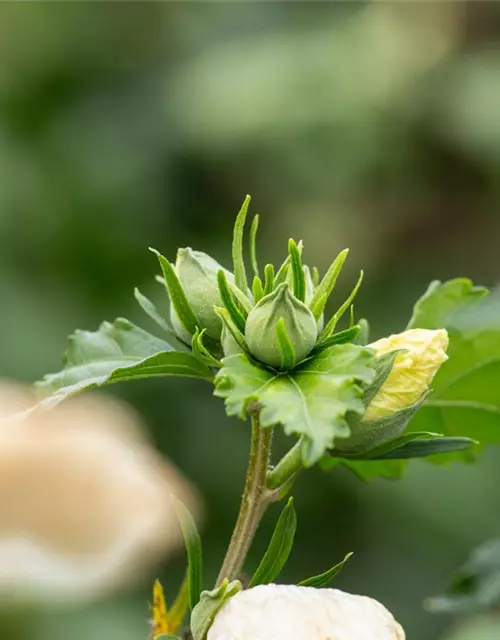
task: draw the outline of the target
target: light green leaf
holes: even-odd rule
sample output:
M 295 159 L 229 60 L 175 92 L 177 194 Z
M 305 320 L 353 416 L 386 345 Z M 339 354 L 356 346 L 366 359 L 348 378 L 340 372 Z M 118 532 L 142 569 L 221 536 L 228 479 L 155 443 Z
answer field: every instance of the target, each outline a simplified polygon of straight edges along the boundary
M 189 353 L 174 351 L 170 344 L 144 331 L 127 320 L 120 318 L 111 323 L 104 321 L 96 332 L 78 330 L 68 338 L 68 347 L 64 357 L 64 366 L 61 372 L 46 375 L 43 380 L 37 383 L 37 388 L 43 396 L 55 395 L 54 401 L 58 401 L 79 391 L 115 382 L 154 376 L 176 375 L 212 379 L 213 375 L 210 369 Z
M 244 228 L 248 209 L 251 199 L 247 194 L 236 219 L 234 228 L 232 249 L 233 263 L 234 268 L 235 284 L 243 294 L 247 294 L 248 288 L 247 279 L 243 255 L 243 240 Z
M 351 471 L 361 480 L 368 481 L 380 478 L 393 479 L 397 479 L 402 477 L 408 463 L 406 460 L 352 460 L 344 458 L 332 457 L 327 455 L 322 457 L 320 461 L 320 467 L 325 471 L 329 471 L 339 466 L 348 468 Z
M 297 586 L 304 586 L 317 588 L 326 587 L 331 581 L 342 569 L 346 562 L 350 559 L 353 554 L 352 551 L 345 556 L 343 560 L 325 572 L 302 581 Z
M 137 286 L 134 290 L 134 295 L 138 303 L 146 314 L 159 326 L 168 334 L 169 339 L 176 336 L 166 320 L 161 315 L 152 301 L 140 292 Z
M 172 502 L 180 524 L 186 547 L 188 562 L 187 574 L 188 578 L 189 605 L 191 612 L 199 601 L 202 590 L 202 549 L 201 540 L 195 522 L 189 511 L 182 502 L 172 495 Z
M 205 640 L 209 630 L 218 612 L 227 601 L 242 589 L 241 583 L 237 580 L 230 582 L 226 578 L 220 586 L 210 591 L 202 591 L 200 600 L 192 612 L 191 619 L 191 632 L 194 640 Z
M 293 504 L 293 498 L 289 498 L 287 503 L 280 516 L 268 547 L 262 559 L 249 584 L 249 588 L 259 585 L 272 583 L 280 573 L 289 557 L 293 544 L 296 529 L 297 521 L 295 510 Z
M 260 419 L 262 426 L 269 428 L 282 423 L 285 433 L 303 436 L 302 457 L 305 466 L 310 466 L 320 459 L 325 450 L 333 448 L 335 439 L 349 437 L 350 431 L 344 417 L 348 411 L 361 414 L 364 410 L 361 385 L 369 385 L 375 377 L 373 350 L 353 344 L 333 345 L 306 361 L 290 372 L 281 373 L 268 369 L 253 361 L 244 353 L 223 359 L 223 366 L 216 376 L 216 395 L 224 398 L 228 415 L 237 415 L 244 419 L 249 403 L 258 403 L 261 407 Z
M 432 384 L 433 392 L 423 407 L 411 422 L 410 429 L 436 431 L 448 436 L 467 436 L 484 444 L 500 442 L 500 395 L 498 391 L 498 381 L 500 377 L 500 296 L 497 292 L 490 295 L 483 287 L 474 287 L 468 279 L 457 279 L 442 284 L 435 281 L 416 305 L 409 327 L 428 328 L 446 328 L 449 335 L 448 359 L 439 370 Z M 439 458 L 435 460 L 461 459 L 471 460 L 471 452 L 465 452 Z

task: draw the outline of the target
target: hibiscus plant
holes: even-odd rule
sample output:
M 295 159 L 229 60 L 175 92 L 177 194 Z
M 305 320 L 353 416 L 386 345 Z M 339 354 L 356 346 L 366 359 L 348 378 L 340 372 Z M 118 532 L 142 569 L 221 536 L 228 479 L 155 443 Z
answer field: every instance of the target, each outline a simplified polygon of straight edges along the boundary
M 244 231 L 250 199 L 247 195 L 235 222 L 232 250 L 232 271 L 224 269 L 212 256 L 190 248 L 179 248 L 175 264 L 152 248 L 162 272 L 157 278 L 170 299 L 170 318 L 163 318 L 153 303 L 136 289 L 135 296 L 145 313 L 159 325 L 157 337 L 122 318 L 102 324 L 96 332 L 77 331 L 70 337 L 62 371 L 48 375 L 37 385 L 44 405 L 50 407 L 83 390 L 128 380 L 172 375 L 200 378 L 212 384 L 217 397 L 223 399 L 227 414 L 249 422 L 250 449 L 247 474 L 239 514 L 215 585 L 202 585 L 202 546 L 192 517 L 179 501 L 177 509 L 187 548 L 188 562 L 187 579 L 175 604 L 167 611 L 159 582 L 153 587 L 154 640 L 180 637 L 185 633 L 197 640 L 215 640 L 281 637 L 273 630 L 265 636 L 244 617 L 248 607 L 264 605 L 266 598 L 292 602 L 289 613 L 298 629 L 302 623 L 293 617 L 301 597 L 338 608 L 339 593 L 324 589 L 339 571 L 348 557 L 321 575 L 307 578 L 295 587 L 273 586 L 292 548 L 297 518 L 290 493 L 298 473 L 318 464 L 326 473 L 342 464 L 363 479 L 400 477 L 411 458 L 427 458 L 430 462 L 471 461 L 480 443 L 497 442 L 500 425 L 500 399 L 484 382 L 500 352 L 500 330 L 490 322 L 488 290 L 464 278 L 432 283 L 415 305 L 413 315 L 403 332 L 370 343 L 368 321 L 356 317 L 353 304 L 364 276 L 362 272 L 348 297 L 330 317 L 325 310 L 349 251 L 340 251 L 324 275 L 305 263 L 302 243 L 290 239 L 283 264 L 258 266 L 256 245 L 259 217 L 252 218 L 249 234 L 249 262 L 253 275 L 251 280 L 244 259 Z M 252 540 L 268 504 L 281 500 L 285 504 L 264 557 L 256 568 L 244 567 L 251 577 L 244 589 L 240 577 Z M 272 460 L 271 449 L 274 429 L 282 429 L 294 442 L 281 460 Z M 402 628 L 393 621 L 390 632 L 372 637 L 404 638 Z M 276 589 L 292 589 L 284 599 L 276 597 Z M 189 611 L 186 631 L 181 628 Z

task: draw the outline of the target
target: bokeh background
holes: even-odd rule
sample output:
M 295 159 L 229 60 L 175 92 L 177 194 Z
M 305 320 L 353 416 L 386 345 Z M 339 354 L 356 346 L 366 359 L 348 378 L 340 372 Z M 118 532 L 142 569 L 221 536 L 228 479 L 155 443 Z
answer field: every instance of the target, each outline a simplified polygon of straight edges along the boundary
M 176 247 L 188 245 L 210 253 L 228 267 L 232 221 L 246 192 L 253 196 L 253 211 L 261 214 L 260 252 L 263 261 L 281 261 L 289 235 L 305 241 L 305 259 L 324 269 L 338 251 L 349 245 L 351 254 L 339 285 L 339 301 L 351 287 L 361 266 L 367 274 L 356 310 L 370 319 L 374 337 L 404 328 L 414 302 L 431 280 L 465 275 L 493 287 L 499 281 L 500 202 L 500 3 L 475 1 L 434 3 L 326 2 L 1 3 L 0 14 L 0 376 L 31 381 L 59 368 L 66 336 L 76 328 L 96 329 L 101 320 L 122 316 L 153 330 L 132 297 L 136 284 L 166 311 L 167 303 L 154 278 L 157 268 L 149 244 L 173 258 Z M 364 484 L 340 469 L 327 476 L 315 469 L 302 477 L 295 490 L 299 522 L 296 547 L 282 580 L 292 582 L 329 566 L 351 550 L 356 554 L 336 582 L 337 587 L 377 597 L 393 611 L 412 640 L 488 640 L 499 637 L 500 623 L 431 616 L 422 609 L 422 599 L 443 589 L 450 570 L 463 561 L 473 546 L 500 533 L 499 449 L 486 450 L 477 464 L 442 468 L 414 461 L 404 481 Z M 205 382 L 164 380 L 113 388 L 143 414 L 157 444 L 197 485 L 206 505 L 204 538 L 208 583 L 216 574 L 236 513 L 245 465 L 249 426 L 228 418 Z M 147 637 L 149 584 L 143 581 L 124 594 L 81 607 L 21 610 L 3 607 L 0 635 L 3 640 L 96 640 L 136 640 Z M 184 570 L 181 554 L 157 570 L 171 598 Z M 248 563 L 256 563 L 266 545 L 279 509 L 275 506 L 266 517 Z

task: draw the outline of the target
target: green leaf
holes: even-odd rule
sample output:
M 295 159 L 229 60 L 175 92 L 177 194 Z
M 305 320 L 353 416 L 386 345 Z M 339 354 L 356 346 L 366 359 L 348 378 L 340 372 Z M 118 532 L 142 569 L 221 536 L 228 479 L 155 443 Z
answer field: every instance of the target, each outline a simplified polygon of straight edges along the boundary
M 189 576 L 186 575 L 171 607 L 168 609 L 166 618 L 167 620 L 168 628 L 176 630 L 180 629 L 183 623 L 189 608 Z
M 303 436 L 302 457 L 305 466 L 310 466 L 320 459 L 325 451 L 332 448 L 336 439 L 347 437 L 351 434 L 344 418 L 348 411 L 361 414 L 364 410 L 361 384 L 369 385 L 375 377 L 373 350 L 353 344 L 333 345 L 302 363 L 290 372 L 278 373 L 253 361 L 245 353 L 222 359 L 223 367 L 216 376 L 216 395 L 224 398 L 228 415 L 237 415 L 244 419 L 249 403 L 258 403 L 261 407 L 260 421 L 264 428 L 282 424 L 286 433 Z
M 237 326 L 241 333 L 244 333 L 246 319 L 238 307 L 234 299 L 230 289 L 224 272 L 221 269 L 217 274 L 217 279 L 219 291 L 223 305 L 230 315 L 233 323 Z
M 500 395 L 497 390 L 500 377 L 500 296 L 499 291 L 489 295 L 486 289 L 473 286 L 470 280 L 458 279 L 443 283 L 435 282 L 417 303 L 409 326 L 429 329 L 446 328 L 449 334 L 448 361 L 443 364 L 434 379 L 432 386 L 433 392 L 425 404 L 412 421 L 409 428 L 413 430 L 429 430 L 442 433 L 447 436 L 467 436 L 484 444 L 500 442 Z M 445 461 L 456 459 L 471 460 L 471 451 L 466 451 L 430 460 Z
M 290 369 L 295 365 L 296 357 L 295 349 L 287 331 L 285 322 L 282 316 L 275 325 L 275 330 L 276 340 L 281 353 L 282 360 L 281 365 L 281 369 Z
M 272 292 L 275 284 L 274 269 L 274 265 L 270 264 L 266 264 L 264 271 L 264 295 L 267 295 Z
M 248 209 L 251 199 L 249 195 L 247 195 L 237 216 L 234 227 L 232 251 L 234 269 L 235 283 L 242 293 L 247 295 L 248 289 L 247 279 L 243 255 L 243 240 L 244 228 Z
M 64 368 L 58 373 L 46 375 L 36 386 L 43 396 L 55 395 L 54 402 L 59 401 L 68 396 L 83 390 L 115 382 L 155 376 L 175 375 L 201 378 L 210 380 L 214 377 L 210 369 L 189 353 L 176 351 L 165 341 L 157 338 L 124 319 L 120 318 L 111 323 L 104 321 L 96 332 L 78 330 L 68 338 L 68 347 L 64 357 Z
M 430 438 L 420 438 L 408 441 L 407 443 L 395 449 L 371 458 L 380 460 L 387 459 L 402 459 L 424 457 L 446 453 L 461 451 L 469 449 L 477 444 L 477 442 L 466 437 L 434 437 Z
M 325 327 L 320 335 L 320 340 L 324 340 L 330 336 L 334 330 L 339 321 L 347 310 L 351 307 L 353 301 L 356 296 L 361 285 L 364 277 L 364 272 L 361 270 L 358 280 L 356 284 L 348 297 L 341 306 L 335 313 Z
M 259 585 L 272 583 L 280 573 L 289 557 L 293 544 L 297 522 L 295 510 L 293 504 L 293 498 L 289 498 L 287 504 L 284 508 L 279 518 L 269 545 L 262 559 L 249 584 L 249 588 Z
M 255 277 L 259 278 L 259 270 L 257 258 L 256 243 L 257 234 L 259 226 L 259 216 L 260 215 L 256 214 L 253 219 L 251 224 L 250 233 L 250 256 L 251 264 Z
M 352 551 L 345 556 L 343 560 L 325 572 L 302 581 L 297 586 L 304 586 L 318 588 L 326 587 L 331 581 L 342 569 L 346 562 L 350 559 L 353 554 Z
M 193 518 L 188 510 L 182 502 L 172 495 L 172 502 L 179 520 L 186 547 L 188 562 L 188 580 L 189 606 L 192 611 L 198 602 L 202 591 L 202 549 L 200 537 Z
M 254 300 L 254 304 L 257 304 L 264 295 L 264 288 L 261 279 L 257 276 L 255 276 L 253 280 L 252 289 L 253 296 Z
M 293 292 L 296 298 L 304 303 L 306 291 L 304 269 L 302 263 L 301 253 L 297 245 L 293 239 L 289 239 L 289 252 L 292 271 Z
M 210 352 L 205 345 L 203 341 L 204 337 L 206 333 L 206 329 L 202 329 L 201 333 L 197 327 L 195 334 L 193 335 L 191 344 L 193 353 L 198 359 L 206 365 L 210 367 L 220 368 L 221 365 L 219 360 L 216 359 Z
M 204 591 L 201 593 L 200 600 L 192 612 L 191 619 L 191 632 L 194 640 L 205 640 L 209 630 L 217 614 L 224 604 L 232 597 L 242 590 L 242 584 L 237 580 L 229 582 L 226 578 L 217 589 L 209 591 Z
M 345 467 L 355 474 L 360 480 L 369 481 L 379 478 L 394 479 L 398 479 L 402 477 L 408 463 L 406 460 L 354 460 L 326 455 L 320 459 L 320 468 L 325 471 L 329 471 L 340 466 Z
M 137 301 L 145 313 L 159 326 L 168 334 L 169 340 L 172 338 L 176 339 L 175 334 L 166 320 L 161 316 L 153 302 L 140 292 L 137 286 L 134 290 L 134 295 Z
M 449 585 L 444 594 L 427 599 L 424 604 L 427 610 L 434 613 L 451 613 L 489 611 L 495 611 L 500 603 L 500 539 L 496 538 L 489 541 L 474 549 L 466 563 L 454 572 Z
M 355 325 L 347 329 L 334 334 L 330 336 L 323 341 L 318 343 L 314 349 L 312 353 L 318 352 L 333 345 L 338 344 L 342 344 L 350 342 L 354 342 L 360 330 L 360 325 Z
M 190 334 L 194 334 L 198 323 L 196 316 L 189 303 L 179 280 L 171 263 L 155 249 L 150 248 L 150 251 L 156 255 L 159 261 L 165 281 L 165 285 L 169 293 L 170 299 L 179 319 L 186 330 Z

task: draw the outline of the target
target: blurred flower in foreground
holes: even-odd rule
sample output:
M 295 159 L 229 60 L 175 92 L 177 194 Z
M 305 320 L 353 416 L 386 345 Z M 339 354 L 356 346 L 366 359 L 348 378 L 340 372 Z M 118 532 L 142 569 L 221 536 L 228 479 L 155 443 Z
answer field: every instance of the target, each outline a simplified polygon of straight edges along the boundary
M 394 619 L 392 615 L 382 604 L 368 597 L 349 594 L 338 590 L 270 584 L 239 592 L 227 602 L 216 618 L 208 633 L 208 640 L 405 640 L 404 630 Z
M 434 376 L 440 367 L 447 359 L 446 350 L 448 346 L 448 335 L 445 329 L 434 330 L 412 329 L 404 332 L 381 339 L 369 345 L 376 350 L 377 356 L 381 356 L 392 351 L 403 350 L 395 358 L 392 368 L 384 383 L 371 401 L 364 416 L 364 420 L 374 420 L 385 417 L 412 405 L 420 399 L 423 394 L 427 392 Z
M 36 409 L 20 415 L 15 413 L 29 408 L 33 403 L 31 396 L 19 387 L 3 384 L 0 388 L 0 597 L 28 600 L 66 600 L 92 597 L 136 579 L 154 561 L 162 558 L 180 544 L 182 539 L 170 498 L 172 492 L 196 512 L 196 501 L 186 483 L 171 465 L 159 457 L 141 433 L 139 422 L 127 406 L 102 396 L 69 400 L 50 410 Z

